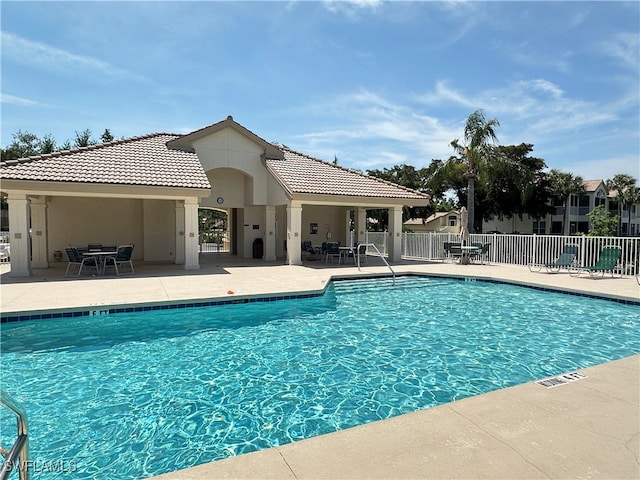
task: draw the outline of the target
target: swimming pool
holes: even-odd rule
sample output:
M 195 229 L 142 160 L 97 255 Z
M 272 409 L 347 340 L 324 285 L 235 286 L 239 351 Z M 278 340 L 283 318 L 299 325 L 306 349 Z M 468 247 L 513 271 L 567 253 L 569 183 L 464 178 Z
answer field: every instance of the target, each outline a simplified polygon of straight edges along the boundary
M 36 478 L 140 478 L 317 435 L 639 353 L 640 306 L 489 282 L 439 278 L 401 277 L 394 288 L 388 281 L 343 281 L 332 284 L 323 297 L 270 302 L 21 322 L 2 325 L 2 355 L 3 387 L 24 404 L 29 414 L 31 458 L 42 463 L 66 461 L 67 472 L 47 471 Z M 10 444 L 14 418 L 2 417 L 2 444 Z

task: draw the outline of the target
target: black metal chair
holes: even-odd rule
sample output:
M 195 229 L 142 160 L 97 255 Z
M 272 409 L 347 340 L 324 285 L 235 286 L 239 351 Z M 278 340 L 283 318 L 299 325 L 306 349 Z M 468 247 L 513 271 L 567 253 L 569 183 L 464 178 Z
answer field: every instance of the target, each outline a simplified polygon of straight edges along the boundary
M 333 258 L 338 258 L 338 263 L 341 263 L 342 252 L 340 250 L 340 242 L 327 242 L 326 258 L 325 263 L 328 263 L 329 257 L 331 257 L 333 263 Z
M 84 267 L 88 267 L 95 268 L 97 274 L 99 274 L 99 270 L 98 265 L 95 258 L 91 257 L 83 257 L 79 251 L 77 247 L 68 247 L 65 249 L 67 254 L 69 262 L 67 268 L 65 272 L 65 276 L 70 276 L 70 272 L 73 272 L 74 276 L 79 277 Z M 75 271 L 77 268 L 77 272 Z
M 112 265 L 115 269 L 117 275 L 123 274 L 122 273 L 121 269 L 123 265 L 129 265 L 130 270 L 127 274 L 131 274 L 135 273 L 132 258 L 132 254 L 134 247 L 133 243 L 128 245 L 122 245 L 118 247 L 117 252 L 115 256 L 110 256 L 105 259 L 104 269 L 106 270 L 107 267 Z

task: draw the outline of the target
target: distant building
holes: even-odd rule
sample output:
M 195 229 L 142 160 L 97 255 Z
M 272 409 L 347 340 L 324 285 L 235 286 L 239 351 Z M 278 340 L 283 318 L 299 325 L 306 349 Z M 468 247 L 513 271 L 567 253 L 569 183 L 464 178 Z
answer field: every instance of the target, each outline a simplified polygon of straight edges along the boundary
M 403 223 L 404 230 L 416 233 L 428 232 L 447 233 L 459 233 L 460 229 L 460 211 L 451 211 L 449 212 L 437 212 L 427 218 L 413 218 L 408 220 Z
M 640 235 L 640 204 L 631 205 L 631 222 L 629 223 L 629 211 L 625 205 L 618 213 L 618 203 L 615 199 L 615 192 L 608 193 L 603 179 L 584 180 L 585 193 L 581 195 L 571 195 L 569 204 L 568 229 L 569 234 L 587 234 L 590 228 L 590 223 L 588 215 L 597 206 L 604 205 L 612 215 L 620 214 L 621 220 L 619 236 L 627 236 L 627 230 L 631 236 Z M 515 233 L 528 234 L 552 234 L 563 235 L 562 229 L 564 216 L 564 199 L 556 198 L 552 200 L 553 213 L 537 220 L 527 216 L 520 219 L 516 216 L 508 219 L 494 219 L 483 222 L 483 232 Z

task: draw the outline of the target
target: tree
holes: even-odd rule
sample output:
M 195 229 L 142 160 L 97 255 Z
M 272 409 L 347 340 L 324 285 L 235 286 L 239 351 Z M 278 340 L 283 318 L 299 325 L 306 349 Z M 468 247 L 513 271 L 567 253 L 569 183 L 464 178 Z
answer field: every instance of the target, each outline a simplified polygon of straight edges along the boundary
M 416 170 L 412 165 L 400 164 L 389 169 L 377 170 L 368 170 L 366 174 L 372 176 L 425 193 L 427 193 L 426 188 L 426 173 L 425 169 Z M 403 221 L 413 218 L 425 218 L 434 212 L 433 207 L 403 207 Z M 370 211 L 369 217 L 375 218 L 379 221 L 378 225 L 387 225 L 388 221 L 388 213 L 385 208 L 378 211 Z
M 476 219 L 488 220 L 494 217 L 500 218 L 504 217 L 511 218 L 515 216 L 521 218 L 526 214 L 533 218 L 540 218 L 553 211 L 548 204 L 550 195 L 548 178 L 544 171 L 546 165 L 543 159 L 527 156 L 533 149 L 533 145 L 523 143 L 519 145 L 497 146 L 495 150 L 495 158 L 479 170 L 479 184 L 476 189 L 476 196 L 481 198 L 482 202 L 476 202 L 476 207 L 481 209 L 481 216 L 476 215 Z
M 40 141 L 40 154 L 47 154 L 55 152 L 57 148 L 55 140 L 51 134 L 46 134 Z
M 466 167 L 466 175 L 468 184 L 467 189 L 467 209 L 469 217 L 468 227 L 470 232 L 474 232 L 475 202 L 475 183 L 480 165 L 490 161 L 493 155 L 493 147 L 492 143 L 498 141 L 493 128 L 500 125 L 497 119 L 485 120 L 484 111 L 480 109 L 471 114 L 467 119 L 464 130 L 464 143 L 460 143 L 459 139 L 454 139 L 451 144 L 457 154 L 461 156 L 465 163 Z
M 110 133 L 110 129 L 106 128 L 101 137 L 101 139 L 102 143 L 106 143 L 110 142 L 114 140 L 114 138 L 111 132 Z
M 1 157 L 2 161 L 52 153 L 57 151 L 83 147 L 97 143 L 97 141 L 91 138 L 91 132 L 88 128 L 80 132 L 76 131 L 76 137 L 73 144 L 68 139 L 62 145 L 57 145 L 56 141 L 50 133 L 41 138 L 32 133 L 19 131 L 12 135 L 13 141 L 5 148 L 0 149 Z M 114 138 L 109 129 L 106 128 L 101 138 L 103 142 L 113 141 Z
M 590 236 L 610 236 L 614 235 L 618 224 L 618 216 L 611 216 L 604 205 L 599 205 L 586 215 L 590 218 L 591 227 L 588 234 Z
M 22 132 L 20 129 L 18 132 L 12 135 L 13 140 L 12 143 L 2 150 L 1 158 L 4 161 L 12 159 L 23 158 L 40 154 L 40 141 L 36 134 L 28 132 Z
M 549 182 L 552 195 L 562 200 L 564 209 L 562 223 L 562 231 L 565 236 L 569 234 L 568 216 L 569 212 L 571 195 L 579 196 L 584 193 L 585 189 L 583 179 L 579 176 L 575 176 L 571 173 L 563 172 L 557 169 L 551 169 L 548 175 Z
M 628 215 L 626 236 L 630 236 L 631 232 L 631 208 L 633 204 L 640 203 L 640 189 L 636 185 L 636 179 L 630 175 L 624 174 L 617 174 L 611 179 L 606 181 L 606 185 L 609 192 L 612 193 L 618 204 L 618 216 L 620 225 L 622 221 L 621 214 L 621 207 L 625 205 Z M 620 234 L 621 230 L 619 225 L 618 231 Z
M 89 145 L 93 145 L 98 142 L 91 138 L 92 133 L 88 128 L 80 132 L 76 131 L 76 137 L 74 143 L 75 148 L 87 147 Z

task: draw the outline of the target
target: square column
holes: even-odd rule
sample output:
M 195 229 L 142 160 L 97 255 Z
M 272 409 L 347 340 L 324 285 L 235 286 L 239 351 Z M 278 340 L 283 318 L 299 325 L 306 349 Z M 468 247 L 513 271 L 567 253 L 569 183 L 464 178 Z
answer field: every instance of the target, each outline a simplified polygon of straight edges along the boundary
M 301 254 L 301 240 L 302 218 L 302 205 L 297 202 L 293 202 L 287 206 L 287 253 L 289 265 L 302 265 Z
M 185 232 L 184 228 L 185 222 L 185 210 L 182 202 L 176 200 L 175 211 L 175 223 L 176 227 L 175 238 L 175 264 L 185 264 Z
M 276 243 L 275 239 L 276 223 L 276 210 L 275 206 L 265 206 L 265 225 L 266 231 L 264 259 L 266 261 L 276 261 Z
M 395 206 L 389 209 L 389 247 L 388 256 L 389 260 L 396 262 L 401 261 L 402 247 L 402 206 Z
M 199 269 L 199 241 L 198 198 L 186 198 L 183 203 L 184 213 L 184 253 L 185 257 L 184 270 Z
M 32 268 L 48 268 L 48 252 L 47 219 L 46 212 L 47 206 L 45 197 L 40 196 L 30 198 L 31 229 L 32 233 L 31 246 L 31 264 Z
M 31 256 L 29 228 L 29 202 L 25 194 L 15 194 L 9 193 L 7 198 L 9 209 L 10 242 L 11 258 L 11 267 L 10 276 L 15 277 L 27 277 L 31 276 L 31 269 L 30 258 Z

